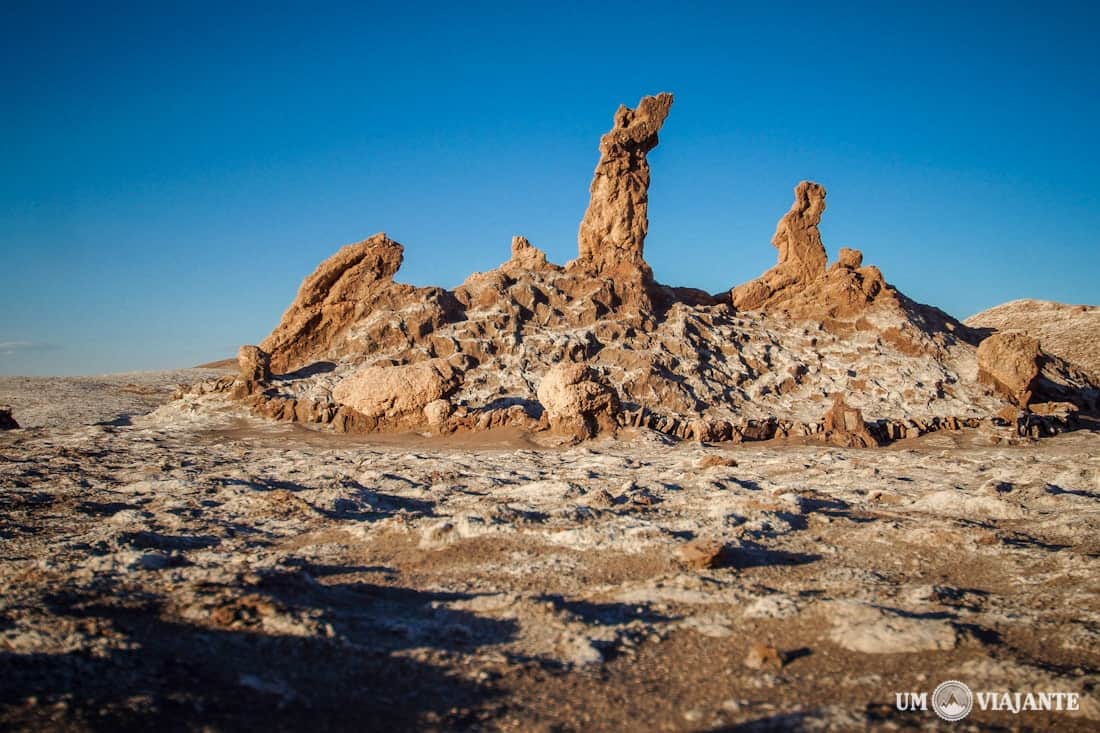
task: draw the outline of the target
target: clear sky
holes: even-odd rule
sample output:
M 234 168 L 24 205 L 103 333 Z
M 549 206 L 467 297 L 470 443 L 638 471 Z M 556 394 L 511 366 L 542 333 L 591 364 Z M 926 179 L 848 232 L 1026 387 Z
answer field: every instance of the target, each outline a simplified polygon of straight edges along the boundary
M 916 3 L 900 10 L 891 3 L 472 2 L 351 4 L 103 3 L 9 2 L 0 13 L 0 374 L 80 374 L 184 366 L 233 355 L 239 344 L 259 342 L 277 322 L 304 276 L 339 247 L 383 230 L 407 248 L 399 281 L 452 286 L 507 259 L 511 234 L 522 233 L 560 264 L 572 258 L 601 136 L 620 102 L 633 106 L 642 95 L 670 90 L 677 98 L 654 152 L 646 255 L 660 281 L 719 291 L 752 278 L 775 262 L 769 239 L 799 180 L 815 179 L 829 190 L 822 232 L 831 258 L 841 246 L 856 247 L 905 293 L 960 317 L 1021 296 L 1093 304 L 1100 299 L 1100 3 Z

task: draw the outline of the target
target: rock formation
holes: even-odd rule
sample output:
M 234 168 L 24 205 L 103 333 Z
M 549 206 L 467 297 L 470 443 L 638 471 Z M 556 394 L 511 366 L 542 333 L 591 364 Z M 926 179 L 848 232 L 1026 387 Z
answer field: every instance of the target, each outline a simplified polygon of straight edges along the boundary
M 253 382 L 261 384 L 267 383 L 272 378 L 271 367 L 271 355 L 254 345 L 245 345 L 240 347 L 238 355 L 238 363 L 240 371 L 240 379 L 247 382 Z
M 868 429 L 860 410 L 847 405 L 842 394 L 838 393 L 834 397 L 832 405 L 823 417 L 823 437 L 829 443 L 843 447 L 873 447 L 879 443 Z
M 827 269 L 827 255 L 820 235 L 819 226 L 825 207 L 825 188 L 819 184 L 803 180 L 795 189 L 795 200 L 791 208 L 779 221 L 772 243 L 778 251 L 778 263 L 759 278 L 733 288 L 729 297 L 738 310 L 761 310 L 783 313 L 789 317 L 816 320 L 853 317 L 858 315 L 877 302 L 888 303 L 897 308 L 901 307 L 896 293 L 886 283 L 877 267 L 862 267 L 863 256 L 859 250 L 841 248 L 836 262 Z
M 446 292 L 438 288 L 421 288 L 395 283 L 393 279 L 403 260 L 403 247 L 382 232 L 360 242 L 346 246 L 324 262 L 302 283 L 297 296 L 275 329 L 259 346 L 271 355 L 271 367 L 280 374 L 327 358 L 340 358 L 357 353 L 368 353 L 381 347 L 410 343 L 429 333 L 446 320 L 452 307 Z
M 262 416 L 328 426 L 337 431 L 413 430 L 440 433 L 508 427 L 582 438 L 628 426 L 701 442 L 807 438 L 853 447 L 994 422 L 1007 428 L 999 414 L 1011 403 L 1069 403 L 1083 410 L 1093 409 L 1100 395 L 1087 375 L 1050 356 L 1037 363 L 995 341 L 976 349 L 982 335 L 936 309 L 913 302 L 890 286 L 857 249 L 843 248 L 830 266 L 818 227 L 825 209 L 825 189 L 807 181 L 796 186 L 794 204 L 779 222 L 772 242 L 779 254 L 776 266 L 721 298 L 688 288 L 669 288 L 655 281 L 642 253 L 647 226 L 648 154 L 669 111 L 670 94 L 643 98 L 636 110 L 620 107 L 612 130 L 603 136 L 589 206 L 579 231 L 579 257 L 562 269 L 522 236 L 513 237 L 510 256 L 499 268 L 473 274 L 453 292 L 395 283 L 404 248 L 381 234 L 339 250 L 306 279 L 277 328 L 258 346 L 241 349 L 241 375 L 196 385 L 191 395 L 225 394 Z M 1048 434 L 1069 424 L 1068 411 L 1034 406 L 1020 435 Z
M 538 399 L 545 410 L 551 429 L 564 434 L 581 438 L 588 438 L 604 431 L 614 431 L 617 426 L 616 417 L 620 408 L 619 401 L 614 389 L 605 383 L 593 369 L 583 363 L 562 363 L 551 368 L 542 379 L 537 390 Z
M 1042 354 L 1038 340 L 1018 332 L 995 333 L 983 340 L 977 350 L 978 372 L 979 380 L 996 388 L 1014 401 L 1017 405 L 1026 406 L 1032 399 L 1040 373 Z
M 1027 299 L 1008 302 L 974 315 L 964 321 L 967 326 L 980 329 L 994 329 L 1004 331 L 1020 331 L 1040 340 L 1044 353 L 1059 357 L 1088 372 L 1095 377 L 1100 377 L 1100 307 L 1087 305 L 1076 305 Z
M 337 383 L 332 391 L 332 397 L 337 404 L 349 407 L 367 418 L 398 420 L 409 419 L 413 427 L 424 420 L 423 413 L 427 406 L 448 396 L 461 382 L 461 372 L 444 359 L 434 359 L 406 365 L 369 366 L 361 369 Z M 432 409 L 438 415 L 439 405 Z
M 20 427 L 12 415 L 12 408 L 5 405 L 0 407 L 0 430 L 7 430 L 18 429 Z
M 741 310 L 758 309 L 792 291 L 800 288 L 824 274 L 827 258 L 818 227 L 824 211 L 826 191 L 822 185 L 808 181 L 802 181 L 794 188 L 795 200 L 791 208 L 780 220 L 771 243 L 778 251 L 778 263 L 757 279 L 734 288 L 731 295 L 735 307 Z
M 670 93 L 643 97 L 635 110 L 622 105 L 615 112 L 613 128 L 600 139 L 600 156 L 590 188 L 590 201 L 579 230 L 579 254 L 575 267 L 593 275 L 616 279 L 624 288 L 624 298 L 629 300 L 645 297 L 641 290 L 652 281 L 652 272 L 644 257 L 644 242 L 648 229 L 648 194 L 650 170 L 646 155 L 658 144 L 658 133 L 674 100 Z

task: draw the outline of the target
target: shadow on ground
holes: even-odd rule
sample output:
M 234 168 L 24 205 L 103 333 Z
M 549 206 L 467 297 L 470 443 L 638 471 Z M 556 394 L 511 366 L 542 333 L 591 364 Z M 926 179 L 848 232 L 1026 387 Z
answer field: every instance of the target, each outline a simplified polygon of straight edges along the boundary
M 327 730 L 408 730 L 436 726 L 448 729 L 471 727 L 497 693 L 490 686 L 469 680 L 456 658 L 481 646 L 505 642 L 515 635 L 515 625 L 447 608 L 444 603 L 469 597 L 366 583 L 321 584 L 303 570 L 268 572 L 253 588 L 217 587 L 202 596 L 207 613 L 195 623 L 180 617 L 179 605 L 191 599 L 142 597 L 118 591 L 114 596 L 59 590 L 46 597 L 46 606 L 59 617 L 102 635 L 123 637 L 122 647 L 99 653 L 84 650 L 65 654 L 21 654 L 0 651 L 0 728 L 123 730 L 299 730 L 321 727 Z M 299 636 L 293 628 L 274 634 L 264 620 L 265 612 L 278 619 L 306 619 L 317 633 Z M 451 673 L 427 660 L 449 659 Z M 427 650 L 415 659 L 401 653 L 414 648 Z

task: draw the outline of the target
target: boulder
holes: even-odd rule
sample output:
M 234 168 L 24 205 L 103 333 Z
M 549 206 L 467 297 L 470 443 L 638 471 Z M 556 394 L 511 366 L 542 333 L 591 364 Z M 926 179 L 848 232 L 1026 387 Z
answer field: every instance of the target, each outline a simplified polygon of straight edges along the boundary
M 1020 331 L 1040 340 L 1045 355 L 1059 357 L 1091 375 L 1095 384 L 1100 378 L 1100 306 L 1070 304 L 1030 299 L 1023 299 L 1002 304 L 967 318 L 964 323 L 970 327 L 1003 331 Z
M 272 376 L 271 369 L 271 357 L 268 353 L 257 346 L 251 345 L 245 345 L 240 347 L 238 354 L 238 363 L 240 370 L 240 379 L 247 382 L 262 383 L 269 382 Z
M 461 384 L 462 372 L 444 359 L 432 359 L 411 364 L 388 366 L 369 366 L 361 369 L 337 383 L 332 392 L 333 400 L 341 405 L 349 407 L 368 419 L 382 419 L 405 422 L 415 426 L 425 421 L 424 409 L 430 404 L 447 396 Z
M 1025 406 L 1031 401 L 1042 365 L 1042 355 L 1039 340 L 1020 332 L 999 332 L 989 336 L 982 341 L 977 350 L 978 380 L 993 387 L 1018 405 Z
M 551 429 L 580 439 L 590 438 L 603 431 L 615 431 L 620 404 L 616 391 L 601 380 L 595 370 L 583 363 L 563 363 L 554 366 L 545 374 L 537 389 L 538 400 L 544 409 Z
M 823 426 L 822 435 L 827 442 L 843 447 L 870 447 L 877 446 L 878 442 L 868 428 L 864 421 L 860 410 L 847 405 L 842 394 L 838 393 L 834 396 L 832 405 L 823 417 Z
M 6 430 L 19 429 L 20 426 L 12 416 L 12 408 L 5 405 L 0 407 L 0 430 Z
M 600 140 L 600 156 L 590 188 L 590 202 L 578 230 L 579 256 L 572 266 L 593 275 L 614 278 L 621 289 L 624 300 L 632 303 L 646 300 L 645 287 L 652 282 L 652 272 L 643 257 L 644 242 L 648 229 L 647 209 L 650 168 L 646 156 L 658 143 L 658 133 L 668 114 L 673 101 L 671 93 L 643 97 L 635 110 L 621 105 L 615 113 L 613 127 Z
M 428 426 L 434 430 L 439 431 L 445 426 L 447 419 L 451 414 L 453 410 L 451 403 L 447 400 L 441 398 L 427 403 L 423 409 L 424 417 Z

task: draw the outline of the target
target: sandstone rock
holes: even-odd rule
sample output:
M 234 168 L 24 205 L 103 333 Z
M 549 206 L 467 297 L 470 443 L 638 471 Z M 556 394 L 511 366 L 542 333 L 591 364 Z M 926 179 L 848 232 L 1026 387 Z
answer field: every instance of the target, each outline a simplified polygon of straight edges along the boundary
M 998 421 L 1008 425 L 1016 425 L 1020 416 L 1020 410 L 1014 406 L 1007 406 L 994 413 L 993 417 Z
M 825 189 L 808 182 L 798 185 L 795 203 L 776 227 L 777 265 L 760 278 L 718 298 L 690 288 L 672 288 L 654 282 L 643 255 L 649 174 L 646 158 L 670 109 L 671 96 L 658 95 L 617 113 L 615 127 L 603 136 L 590 205 L 578 234 L 580 253 L 567 268 L 556 267 L 522 236 L 513 238 L 511 258 L 497 269 L 472 275 L 452 293 L 393 282 L 404 250 L 382 234 L 340 250 L 308 277 L 278 327 L 258 348 L 271 354 L 271 369 L 285 376 L 269 383 L 232 377 L 193 387 L 186 400 L 219 392 L 272 419 L 327 423 L 344 432 L 409 429 L 443 433 L 500 428 L 554 430 L 582 438 L 617 425 L 651 429 L 676 440 L 741 441 L 820 435 L 844 444 L 870 445 L 867 434 L 887 440 L 958 426 L 997 411 L 1004 403 L 959 369 L 973 363 L 978 334 L 939 311 L 904 299 L 857 250 L 843 249 L 829 267 L 818 227 L 825 204 Z M 441 358 L 462 370 L 461 383 L 409 396 L 363 389 L 352 405 L 331 402 L 334 380 L 366 365 L 393 364 L 391 376 L 372 373 L 377 384 L 407 379 L 401 369 Z M 1073 402 L 1086 412 L 1100 397 L 1086 378 L 1056 367 L 1054 357 L 1045 360 L 1033 401 Z M 830 431 L 820 422 L 823 390 L 835 391 L 845 378 L 865 410 L 883 419 L 849 432 L 844 413 L 830 418 Z M 542 379 L 558 364 L 585 363 L 598 370 L 574 383 Z M 262 377 L 263 365 L 247 359 L 246 372 Z
M 706 539 L 702 540 L 693 540 L 679 546 L 677 550 L 677 558 L 681 564 L 689 568 L 699 570 L 715 567 L 721 560 L 726 549 L 722 541 Z
M 1068 304 L 1030 299 L 1023 299 L 1004 303 L 972 316 L 964 321 L 967 326 L 1004 331 L 1019 331 L 1039 340 L 1044 353 L 1062 358 L 1095 377 L 1100 377 L 1100 306 Z
M 861 251 L 841 247 L 837 262 L 826 270 L 827 257 L 818 228 L 825 208 L 825 189 L 819 184 L 803 181 L 795 188 L 795 203 L 779 222 L 772 243 L 779 251 L 777 264 L 757 279 L 735 287 L 730 296 L 735 307 L 740 310 L 782 311 L 791 318 L 823 321 L 859 315 L 873 303 L 891 303 L 899 312 L 903 309 L 895 291 L 887 285 L 880 271 L 874 266 L 862 267 L 863 257 Z
M 621 105 L 615 114 L 613 128 L 600 139 L 600 156 L 590 189 L 590 201 L 579 230 L 579 257 L 574 263 L 577 268 L 594 275 L 616 278 L 624 288 L 624 298 L 644 298 L 644 285 L 652 282 L 652 272 L 643 257 L 644 242 L 648 229 L 647 207 L 650 170 L 646 156 L 658 143 L 658 132 L 667 116 L 673 100 L 671 93 L 643 97 L 635 110 Z
M 977 350 L 978 370 L 979 381 L 992 386 L 1019 405 L 1027 405 L 1030 401 L 1040 372 L 1042 354 L 1038 340 L 1019 332 L 994 333 L 982 341 Z
M 5 430 L 18 429 L 20 427 L 12 415 L 12 407 L 4 405 L 6 406 L 0 406 L 0 430 Z
M 842 394 L 835 394 L 832 405 L 823 417 L 823 435 L 826 441 L 832 444 L 844 447 L 870 447 L 877 446 L 878 442 L 868 429 L 860 410 L 847 405 Z
M 837 261 L 833 267 L 841 267 L 852 270 L 861 268 L 863 258 L 862 253 L 858 250 L 847 248 L 840 248 Z
M 280 373 L 328 358 L 348 357 L 360 353 L 368 353 L 379 346 L 414 343 L 425 337 L 446 320 L 453 307 L 447 294 L 439 288 L 420 288 L 394 283 L 393 278 L 403 260 L 403 246 L 380 233 L 358 243 L 345 246 L 319 266 L 315 272 L 304 280 L 295 299 L 271 334 L 259 346 L 271 355 L 271 368 Z
M 744 664 L 747 668 L 755 670 L 769 670 L 774 671 L 780 669 L 783 665 L 783 659 L 781 653 L 773 646 L 759 642 L 754 642 L 750 648 L 744 660 Z
M 802 181 L 795 188 L 795 202 L 779 222 L 771 243 L 778 249 L 778 263 L 758 279 L 734 288 L 732 292 L 733 303 L 739 310 L 751 310 L 760 308 L 783 291 L 804 286 L 824 273 L 827 258 L 818 227 L 825 208 L 825 188 L 817 183 Z
M 738 464 L 736 460 L 730 457 L 716 454 L 706 454 L 697 464 L 698 469 L 705 469 L 713 467 L 736 467 Z
M 434 359 L 407 365 L 365 367 L 336 384 L 332 391 L 332 397 L 338 403 L 349 407 L 367 418 L 407 419 L 414 418 L 414 422 L 422 421 L 426 405 L 449 395 L 461 382 L 461 372 L 444 359 Z
M 271 380 L 270 355 L 255 345 L 245 345 L 240 347 L 238 355 L 238 363 L 240 371 L 240 379 L 248 382 L 265 383 Z
M 440 429 L 445 425 L 447 418 L 452 414 L 452 405 L 447 399 L 438 399 L 430 402 L 423 409 L 424 416 L 428 426 L 436 430 Z
M 528 272 L 552 269 L 557 269 L 555 265 L 550 265 L 544 252 L 531 244 L 525 237 L 517 235 L 513 237 L 511 247 L 511 259 L 500 268 L 504 271 L 512 273 L 517 272 Z
M 618 397 L 615 391 L 601 380 L 595 370 L 583 363 L 562 363 L 551 368 L 544 376 L 538 387 L 537 396 L 546 413 L 552 430 L 579 438 L 588 438 L 605 431 L 615 431 L 617 424 L 616 417 L 620 408 Z

